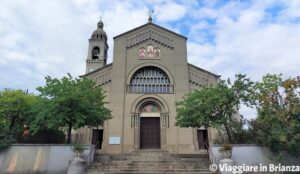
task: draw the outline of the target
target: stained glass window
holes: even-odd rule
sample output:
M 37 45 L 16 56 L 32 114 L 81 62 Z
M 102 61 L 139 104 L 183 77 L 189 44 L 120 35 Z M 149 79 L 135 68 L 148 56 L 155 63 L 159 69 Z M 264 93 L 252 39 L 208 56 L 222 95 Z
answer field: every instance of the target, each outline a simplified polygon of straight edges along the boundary
M 166 73 L 160 69 L 156 67 L 149 66 L 140 69 L 133 74 L 135 75 L 132 76 L 129 88 L 131 93 L 168 93 L 172 92 L 172 86 L 168 77 Z

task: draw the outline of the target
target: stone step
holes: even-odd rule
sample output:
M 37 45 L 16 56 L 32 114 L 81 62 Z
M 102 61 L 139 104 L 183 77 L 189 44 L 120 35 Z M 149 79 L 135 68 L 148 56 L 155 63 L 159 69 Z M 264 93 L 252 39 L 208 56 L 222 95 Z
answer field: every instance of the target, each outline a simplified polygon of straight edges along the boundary
M 131 153 L 127 154 L 117 155 L 96 155 L 95 160 L 86 171 L 87 174 L 98 174 L 127 173 L 127 174 L 131 173 L 135 174 L 140 173 L 144 173 L 148 174 L 153 173 L 162 173 L 183 174 L 185 173 L 190 174 L 194 173 L 211 174 L 209 167 L 210 163 L 206 155 L 200 154 L 171 154 L 167 151 L 159 150 L 136 150 Z
M 204 166 L 198 167 L 182 167 L 168 166 L 162 167 L 164 166 L 147 166 L 143 167 L 129 166 L 118 167 L 110 166 L 105 166 L 97 167 L 93 166 L 95 167 L 89 167 L 89 169 L 98 170 L 111 170 L 109 169 L 116 170 L 114 169 L 123 170 L 131 169 L 142 170 L 149 169 L 153 170 L 157 169 L 162 170 L 209 170 L 209 168 Z
M 141 161 L 139 160 L 148 161 L 158 160 L 165 161 L 175 161 L 173 160 L 180 161 L 193 161 L 197 162 L 206 161 L 208 160 L 208 158 L 198 157 L 193 157 L 195 156 L 190 157 L 172 156 L 156 156 L 152 157 L 146 156 L 126 156 L 122 155 L 120 156 L 97 156 L 96 155 L 95 160 L 100 161 L 113 161 L 111 160 L 117 161 L 132 160 Z
M 190 170 L 186 169 L 178 170 L 174 170 L 170 169 L 166 170 L 147 170 L 129 169 L 124 169 L 120 170 L 118 169 L 114 169 L 106 170 L 108 169 L 102 170 L 90 170 L 90 169 L 86 171 L 90 174 L 95 173 L 118 173 L 122 172 L 133 173 L 215 173 L 208 170 L 199 169 L 197 170 Z
M 129 162 L 138 163 L 138 162 L 145 163 L 150 163 L 154 162 L 161 163 L 183 163 L 192 164 L 205 163 L 205 164 L 209 163 L 208 159 L 204 160 L 197 160 L 181 159 L 156 159 L 152 160 L 146 159 L 126 159 L 122 160 L 106 160 L 108 161 L 97 160 L 95 160 L 99 162 L 97 163 L 105 164 L 110 162 L 117 163 L 131 163 Z
M 170 152 L 166 150 L 156 149 L 137 149 L 139 150 L 135 150 L 127 154 L 132 154 L 141 153 L 145 154 L 146 153 L 153 153 L 151 154 L 155 153 L 159 153 L 162 154 L 163 153 L 170 154 Z
M 127 171 L 111 172 L 98 171 L 96 172 L 88 172 L 88 174 L 221 174 L 217 172 L 204 172 L 206 171 L 202 172 L 167 172 L 155 171 L 157 172 L 153 171 L 145 172 L 131 171 Z
M 190 163 L 194 164 L 199 163 L 205 163 L 205 164 L 209 163 L 209 161 L 208 159 L 204 160 L 198 160 L 180 159 L 150 159 L 136 158 L 138 159 L 133 159 L 115 160 L 110 159 L 108 160 L 100 160 L 96 159 L 95 161 L 102 164 L 113 163 L 127 163 L 131 162 L 138 163 L 136 162 L 149 163 L 155 162 L 162 163 L 186 163 L 190 164 Z
M 191 171 L 197 172 L 195 171 L 199 172 L 208 171 L 209 173 L 209 169 L 206 167 L 201 166 L 203 167 L 194 168 L 190 167 L 182 168 L 173 167 L 165 166 L 167 167 L 157 166 L 137 167 L 133 166 L 121 167 L 116 167 L 118 168 L 111 166 L 105 166 L 101 167 L 90 167 L 87 171 L 91 172 L 92 171 L 104 171 L 108 172 L 117 171 L 129 171 L 127 170 L 134 171 L 156 171 L 171 172 L 169 171 L 178 172 L 185 172 L 183 171 L 189 172 L 193 172 Z
M 211 171 L 207 168 L 166 168 L 150 167 L 139 168 L 133 167 L 129 167 L 125 168 L 127 167 L 117 168 L 111 168 L 107 167 L 109 168 L 89 168 L 88 171 L 107 171 L 116 170 L 120 171 L 129 170 L 146 171 L 161 170 L 169 170 L 176 171 L 174 170 L 179 171 L 187 171 L 187 170 L 191 171 L 195 171 L 199 170 L 204 171 Z
M 164 164 L 175 165 L 179 164 L 186 165 L 195 166 L 204 165 L 208 165 L 211 163 L 207 162 L 193 162 L 187 163 L 189 162 L 173 161 L 124 161 L 120 162 L 112 161 L 108 163 L 100 163 L 102 162 L 97 163 L 93 163 L 92 165 L 96 165 L 101 166 L 105 165 L 118 166 L 122 166 L 130 164 L 131 165 L 137 164 L 138 165 L 166 165 Z
M 99 164 L 93 164 L 89 166 L 92 167 L 96 167 L 100 168 L 105 166 L 110 167 L 141 167 L 154 166 L 165 167 L 182 168 L 193 168 L 206 167 L 210 165 L 211 164 L 191 164 L 173 163 L 133 163 L 119 164 L 115 163 L 113 164 L 109 163 L 111 164 L 103 164 L 105 165 Z
M 148 170 L 150 171 L 136 170 L 125 170 L 121 171 L 115 170 L 116 171 L 106 170 L 103 170 L 99 171 L 87 171 L 86 173 L 90 174 L 95 173 L 124 173 L 124 172 L 128 174 L 131 173 L 217 173 L 219 172 L 203 171 L 163 171 L 157 170 L 159 171 L 154 171 Z
M 100 170 L 105 169 L 137 169 L 142 170 L 146 168 L 151 169 L 155 169 L 157 168 L 167 170 L 167 169 L 180 170 L 188 170 L 186 169 L 195 170 L 201 169 L 204 170 L 208 170 L 208 167 L 206 166 L 188 166 L 182 166 L 168 165 L 164 165 L 166 166 L 160 165 L 146 166 L 138 166 L 132 165 L 134 166 L 127 165 L 129 166 L 92 166 L 88 168 L 92 169 L 96 169 Z
M 202 161 L 196 162 L 179 161 L 117 161 L 111 161 L 107 162 L 100 162 L 94 163 L 92 164 L 99 165 L 108 165 L 119 166 L 131 164 L 138 164 L 139 166 L 139 162 L 141 164 L 146 164 L 150 165 L 155 164 L 172 164 L 172 165 L 176 164 L 189 165 L 193 166 L 204 165 L 211 165 L 209 164 L 211 163 Z

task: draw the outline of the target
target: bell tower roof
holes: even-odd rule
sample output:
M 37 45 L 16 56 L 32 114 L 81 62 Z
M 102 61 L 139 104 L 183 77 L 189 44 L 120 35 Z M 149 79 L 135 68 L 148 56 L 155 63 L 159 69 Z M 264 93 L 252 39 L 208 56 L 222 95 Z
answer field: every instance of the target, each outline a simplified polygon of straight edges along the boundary
M 104 26 L 104 24 L 101 18 L 100 20 L 97 24 L 97 28 L 93 33 L 91 37 L 91 39 L 107 39 L 107 35 L 105 31 L 103 30 Z
M 97 25 L 97 29 L 103 29 L 104 24 L 101 18 Z

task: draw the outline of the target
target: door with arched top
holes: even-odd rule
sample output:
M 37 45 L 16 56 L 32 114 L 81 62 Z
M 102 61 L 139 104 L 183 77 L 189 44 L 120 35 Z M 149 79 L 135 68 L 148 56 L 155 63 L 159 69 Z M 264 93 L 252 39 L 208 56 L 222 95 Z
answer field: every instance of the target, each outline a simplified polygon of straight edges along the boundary
M 142 107 L 140 116 L 140 148 L 143 149 L 159 149 L 161 145 L 160 138 L 161 140 L 160 133 L 160 112 L 157 106 L 153 104 L 147 104 Z

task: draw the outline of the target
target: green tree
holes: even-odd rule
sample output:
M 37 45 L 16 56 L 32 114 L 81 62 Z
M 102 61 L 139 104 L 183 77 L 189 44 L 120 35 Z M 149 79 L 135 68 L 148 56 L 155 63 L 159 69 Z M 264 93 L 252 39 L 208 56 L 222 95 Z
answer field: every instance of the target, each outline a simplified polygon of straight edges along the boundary
M 229 142 L 233 142 L 234 127 L 240 126 L 239 120 L 234 117 L 234 114 L 238 114 L 237 111 L 242 103 L 248 105 L 252 104 L 252 99 L 249 94 L 253 92 L 253 86 L 254 82 L 250 81 L 251 80 L 244 75 L 236 75 L 236 79 L 232 84 L 229 79 L 227 82 L 223 81 L 218 82 L 216 85 L 210 86 L 206 86 L 192 92 L 184 97 L 183 101 L 177 102 L 177 108 L 176 125 L 183 127 L 202 127 L 202 126 L 206 128 L 211 127 L 215 128 L 219 130 L 225 130 Z
M 37 100 L 37 97 L 31 94 L 27 94 L 21 90 L 5 90 L 0 92 L 0 148 L 6 147 L 11 143 L 16 141 L 17 139 L 21 137 L 24 130 L 24 126 L 30 122 L 28 120 L 34 116 L 34 111 L 33 113 L 32 107 Z
M 255 120 L 251 122 L 252 129 L 255 131 L 256 137 L 260 143 L 266 145 L 276 152 L 283 150 L 288 151 L 291 155 L 296 156 L 300 156 L 300 78 L 290 78 L 283 80 L 281 75 L 269 75 L 264 76 L 262 82 L 257 82 L 256 87 L 257 111 L 258 116 Z
M 16 142 L 16 140 L 13 136 L 13 134 L 4 126 L 6 125 L 1 125 L 0 123 L 0 151 L 11 144 L 12 143 Z
M 43 99 L 39 107 L 41 112 L 36 119 L 33 126 L 35 131 L 41 128 L 47 127 L 48 129 L 59 128 L 67 128 L 67 143 L 71 143 L 71 130 L 76 129 L 82 127 L 86 125 L 92 126 L 96 126 L 102 123 L 106 120 L 111 118 L 111 114 L 110 110 L 105 107 L 105 101 L 104 103 L 105 96 L 104 92 L 101 87 L 96 87 L 95 82 L 91 80 L 84 78 L 80 79 L 74 78 L 69 74 L 61 79 L 53 78 L 46 76 L 46 85 L 43 87 L 38 87 L 37 89 L 40 93 L 40 95 Z
M 34 115 L 32 108 L 32 107 L 37 100 L 37 97 L 32 94 L 26 94 L 24 91 L 20 90 L 7 90 L 0 92 L 0 118 L 2 121 L 4 126 L 8 128 L 9 131 L 13 131 L 17 134 L 23 131 L 23 126 L 28 122 L 27 120 Z
M 5 121 L 2 116 L 0 119 L 0 151 L 4 148 L 8 146 L 10 144 L 14 142 L 14 140 L 13 140 L 11 135 L 7 128 L 7 126 L 5 125 Z

